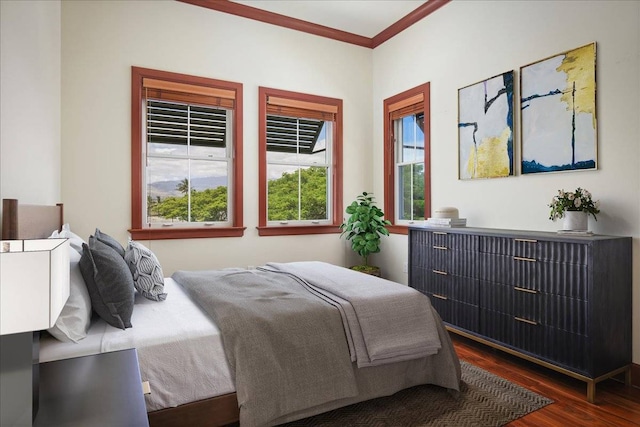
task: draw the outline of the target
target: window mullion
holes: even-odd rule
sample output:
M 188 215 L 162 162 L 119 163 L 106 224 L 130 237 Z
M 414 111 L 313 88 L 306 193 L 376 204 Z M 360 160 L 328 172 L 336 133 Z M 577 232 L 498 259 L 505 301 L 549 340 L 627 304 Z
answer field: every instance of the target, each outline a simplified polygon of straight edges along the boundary
M 412 222 L 414 219 L 414 211 L 413 207 L 414 203 L 414 167 L 415 163 L 411 163 L 410 170 L 410 201 L 409 205 L 410 213 L 409 217 Z
M 298 171 L 298 211 L 297 220 L 300 221 L 302 217 L 301 207 L 302 199 L 301 177 L 300 154 L 300 119 L 296 119 L 296 144 Z
M 189 158 L 188 163 L 187 201 L 187 214 L 188 222 L 191 223 L 191 168 L 192 164 L 191 159 L 191 113 L 191 105 L 187 105 L 187 154 Z

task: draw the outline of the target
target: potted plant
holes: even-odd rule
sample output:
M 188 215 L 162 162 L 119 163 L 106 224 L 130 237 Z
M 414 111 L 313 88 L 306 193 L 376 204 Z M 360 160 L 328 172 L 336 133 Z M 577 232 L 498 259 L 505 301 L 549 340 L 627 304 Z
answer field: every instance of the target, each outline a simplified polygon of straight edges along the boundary
M 587 231 L 588 215 L 592 215 L 597 222 L 596 214 L 600 213 L 599 206 L 599 201 L 593 201 L 591 193 L 587 190 L 578 187 L 574 192 L 566 192 L 563 190 L 559 190 L 557 195 L 554 196 L 549 206 L 551 209 L 549 219 L 554 220 L 564 218 L 563 230 L 568 230 Z
M 346 213 L 349 214 L 348 220 L 339 226 L 343 230 L 340 237 L 345 236 L 347 240 L 351 240 L 351 246 L 352 250 L 361 256 L 364 264 L 351 267 L 352 269 L 374 275 L 380 276 L 380 268 L 368 265 L 368 258 L 370 254 L 380 252 L 380 240 L 382 235 L 388 236 L 389 232 L 385 226 L 391 225 L 390 221 L 383 219 L 384 215 L 383 211 L 376 206 L 374 202 L 374 197 L 372 193 L 363 192 L 346 209 Z

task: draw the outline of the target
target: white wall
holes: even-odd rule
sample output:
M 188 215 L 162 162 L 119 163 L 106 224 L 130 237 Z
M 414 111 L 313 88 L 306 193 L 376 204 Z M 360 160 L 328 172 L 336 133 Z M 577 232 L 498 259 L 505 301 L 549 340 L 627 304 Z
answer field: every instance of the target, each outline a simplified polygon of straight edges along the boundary
M 589 226 L 597 233 L 633 236 L 634 363 L 640 363 L 640 145 L 640 2 L 618 1 L 517 2 L 453 1 L 373 51 L 176 2 L 150 2 L 72 1 L 58 2 L 1 2 L 1 9 L 1 180 L 0 195 L 43 204 L 64 201 L 66 215 L 74 230 L 86 238 L 96 226 L 125 243 L 130 220 L 130 69 L 132 65 L 234 81 L 244 83 L 245 237 L 144 242 L 157 253 L 168 275 L 177 269 L 256 265 L 269 261 L 316 259 L 347 265 L 352 256 L 346 243 L 334 235 L 287 237 L 257 237 L 257 89 L 259 85 L 344 99 L 345 206 L 363 190 L 373 190 L 382 205 L 382 99 L 427 81 L 431 82 L 432 192 L 433 206 L 456 205 L 472 226 L 555 231 L 560 225 L 549 221 L 547 203 L 558 188 L 586 187 L 602 202 L 602 214 Z M 599 170 L 474 181 L 457 181 L 457 88 L 591 42 L 597 41 L 598 129 Z M 407 283 L 401 266 L 407 260 L 407 237 L 396 235 L 384 240 L 382 253 L 375 258 L 390 278 Z M 37 127 L 18 113 L 38 94 L 38 103 L 28 104 L 36 109 Z M 60 86 L 60 13 L 62 17 L 62 91 Z M 58 160 L 62 129 L 62 161 Z M 60 125 L 60 95 L 63 100 Z
M 61 88 L 61 1 L 11 1 L 1 0 L 0 5 L 0 198 L 16 198 L 25 203 L 38 204 L 53 204 L 61 201 L 60 158 L 61 143 L 60 118 Z M 32 368 L 31 356 L 32 339 L 29 334 L 13 334 L 0 337 L 1 384 L 0 425 L 31 425 L 31 385 Z
M 61 201 L 60 163 L 61 137 L 60 113 L 61 93 L 61 5 L 59 1 L 3 1 L 0 6 L 0 198 L 16 198 L 26 203 L 41 204 L 53 204 Z
M 244 84 L 244 223 L 247 228 L 244 238 L 229 238 L 155 241 L 145 242 L 158 256 L 167 276 L 177 269 L 194 269 L 257 265 L 270 261 L 317 259 L 340 264 L 346 264 L 349 252 L 338 234 L 291 237 L 259 237 L 255 228 L 258 223 L 258 156 L 258 86 L 264 86 L 343 99 L 344 112 L 344 204 L 366 189 L 372 172 L 362 157 L 367 157 L 372 135 L 371 116 L 371 50 L 233 16 L 179 2 L 130 1 L 126 2 L 100 1 L 83 2 L 65 1 L 62 8 L 63 35 L 63 107 L 62 116 L 63 138 L 63 195 L 66 217 L 75 231 L 85 238 L 97 227 L 126 244 L 131 223 L 130 212 L 130 85 L 131 65 L 238 82 Z
M 548 220 L 550 200 L 558 189 L 572 190 L 579 186 L 586 188 L 602 203 L 597 222 L 590 218 L 590 229 L 599 234 L 633 236 L 633 360 L 640 364 L 640 174 L 640 57 L 640 2 L 590 0 L 545 2 L 519 1 L 454 1 L 374 50 L 373 61 L 373 173 L 374 191 L 381 195 L 383 190 L 382 109 L 384 99 L 424 82 L 431 82 L 431 126 L 432 207 L 456 206 L 472 227 L 483 227 L 556 231 L 561 225 Z M 590 171 L 538 174 L 486 180 L 462 181 L 457 180 L 457 89 L 507 71 L 516 69 L 516 83 L 519 78 L 519 67 L 593 41 L 597 42 L 597 92 L 598 170 Z M 391 279 L 406 283 L 407 275 L 401 271 L 407 259 L 407 236 L 395 235 L 383 242 L 381 266 Z M 519 158 L 520 129 L 516 129 L 515 146 Z

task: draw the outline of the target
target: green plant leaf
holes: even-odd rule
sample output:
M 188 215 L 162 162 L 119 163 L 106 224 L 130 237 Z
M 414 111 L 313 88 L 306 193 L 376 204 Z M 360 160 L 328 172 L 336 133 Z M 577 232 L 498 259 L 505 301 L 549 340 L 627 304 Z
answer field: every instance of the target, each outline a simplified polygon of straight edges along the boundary
M 348 206 L 345 211 L 349 216 L 345 222 L 339 227 L 343 230 L 340 236 L 350 240 L 352 250 L 362 256 L 365 265 L 367 265 L 369 254 L 380 252 L 380 236 L 389 236 L 389 232 L 385 226 L 391 225 L 390 221 L 383 219 L 384 215 L 383 211 L 375 205 L 374 197 L 372 193 L 363 192 Z

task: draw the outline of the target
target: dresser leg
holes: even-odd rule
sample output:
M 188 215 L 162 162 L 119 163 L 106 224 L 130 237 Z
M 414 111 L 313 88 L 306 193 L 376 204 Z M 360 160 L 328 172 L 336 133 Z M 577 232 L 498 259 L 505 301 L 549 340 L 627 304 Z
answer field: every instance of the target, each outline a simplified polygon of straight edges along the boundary
M 595 399 L 596 386 L 596 382 L 594 381 L 588 381 L 587 384 L 587 399 L 589 403 L 594 403 Z
M 631 365 L 629 365 L 625 371 L 625 384 L 626 386 L 630 386 L 632 385 L 631 370 Z

